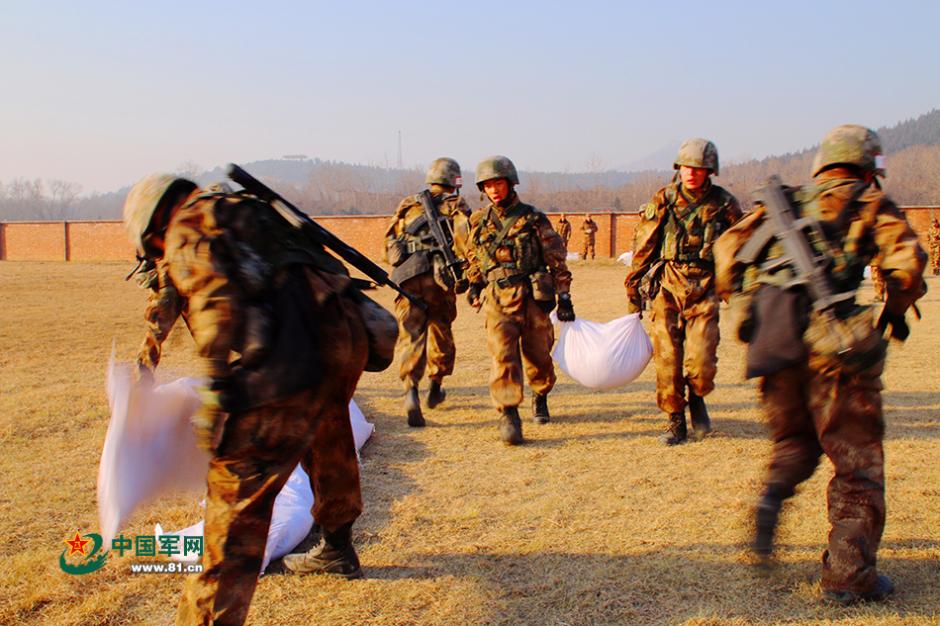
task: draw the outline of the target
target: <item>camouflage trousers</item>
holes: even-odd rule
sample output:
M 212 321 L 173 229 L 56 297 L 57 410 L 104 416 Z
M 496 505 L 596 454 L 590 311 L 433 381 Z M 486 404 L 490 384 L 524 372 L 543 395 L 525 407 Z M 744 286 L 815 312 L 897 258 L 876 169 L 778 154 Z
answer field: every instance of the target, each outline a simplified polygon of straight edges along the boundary
M 367 338 L 358 313 L 342 298 L 339 307 L 329 305 L 338 301 L 334 296 L 314 315 L 321 322 L 318 346 L 327 346 L 322 355 L 323 372 L 327 373 L 316 388 L 295 394 L 283 401 L 228 417 L 219 447 L 210 464 L 207 479 L 208 486 L 204 538 L 203 572 L 187 579 L 176 617 L 177 625 L 244 624 L 262 564 L 274 500 L 298 463 L 302 464 L 309 477 L 314 496 L 313 517 L 322 527 L 332 530 L 355 521 L 362 511 L 358 464 L 347 407 L 364 366 L 367 353 Z
M 540 308 L 528 293 L 528 284 L 502 289 L 489 285 L 483 302 L 486 316 L 487 343 L 492 359 L 492 367 L 490 383 L 491 396 L 497 409 L 519 406 L 524 398 L 523 369 L 533 391 L 541 395 L 549 393 L 554 386 L 556 378 L 551 352 L 554 341 L 554 329 L 548 314 Z
M 940 245 L 934 244 L 930 246 L 930 262 L 931 272 L 935 275 L 940 274 Z
M 439 382 L 453 372 L 456 350 L 451 326 L 456 317 L 456 297 L 453 292 L 442 289 L 434 280 L 431 274 L 423 274 L 404 281 L 402 287 L 407 291 L 422 298 L 429 308 L 425 311 L 411 304 L 406 298 L 399 296 L 394 303 L 400 331 L 396 347 L 400 362 L 399 374 L 407 389 L 418 385 L 425 373 L 426 367 L 429 379 Z
M 870 267 L 872 283 L 873 281 L 874 297 L 875 301 L 883 302 L 885 298 L 885 283 L 883 275 L 879 267 L 872 265 Z
M 822 367 L 813 363 L 799 365 L 762 378 L 760 389 L 762 407 L 769 425 L 773 449 L 766 480 L 767 492 L 784 499 L 792 496 L 797 486 L 813 474 L 821 454 L 826 453 L 834 467 L 834 475 L 828 486 L 828 516 L 831 527 L 827 550 L 823 553 L 822 589 L 866 593 L 872 589 L 877 576 L 876 555 L 885 523 L 884 460 L 882 445 L 884 430 L 882 411 L 880 375 L 884 365 L 882 361 L 860 375 L 848 376 L 835 367 Z
M 595 257 L 595 242 L 592 240 L 585 240 L 582 245 L 581 258 L 585 260 L 589 258 L 593 260 Z
M 686 386 L 703 398 L 714 389 L 714 381 L 717 371 L 717 347 L 720 341 L 719 324 L 719 301 L 712 288 L 705 292 L 673 293 L 664 284 L 652 303 L 651 328 L 657 387 L 657 404 L 665 413 L 678 413 L 683 411 L 686 405 Z

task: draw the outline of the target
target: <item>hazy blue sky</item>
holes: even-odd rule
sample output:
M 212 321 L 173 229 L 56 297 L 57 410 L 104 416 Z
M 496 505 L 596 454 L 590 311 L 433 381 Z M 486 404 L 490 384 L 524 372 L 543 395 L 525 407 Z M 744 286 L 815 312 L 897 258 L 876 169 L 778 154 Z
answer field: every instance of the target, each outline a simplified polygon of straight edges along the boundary
M 401 2 L 27 2 L 0 0 L 0 182 L 19 176 L 63 179 L 80 183 L 86 191 L 115 189 L 155 170 L 172 170 L 188 160 L 205 167 L 297 153 L 358 163 L 396 164 L 398 130 L 402 133 L 405 166 L 424 165 L 438 155 L 454 156 L 469 170 L 486 154 L 505 153 L 522 169 L 578 171 L 625 167 L 687 136 L 713 137 L 726 161 L 807 148 L 835 123 L 891 124 L 940 106 L 940 2 L 608 2 Z

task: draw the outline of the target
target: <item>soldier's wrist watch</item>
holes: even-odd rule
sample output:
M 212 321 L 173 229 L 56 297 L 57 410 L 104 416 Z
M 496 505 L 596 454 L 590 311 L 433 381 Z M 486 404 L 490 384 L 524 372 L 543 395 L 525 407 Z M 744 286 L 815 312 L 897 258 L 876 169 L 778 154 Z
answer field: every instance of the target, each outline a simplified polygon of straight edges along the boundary
M 570 293 L 566 292 L 558 295 L 559 300 L 565 300 L 570 301 L 571 298 Z

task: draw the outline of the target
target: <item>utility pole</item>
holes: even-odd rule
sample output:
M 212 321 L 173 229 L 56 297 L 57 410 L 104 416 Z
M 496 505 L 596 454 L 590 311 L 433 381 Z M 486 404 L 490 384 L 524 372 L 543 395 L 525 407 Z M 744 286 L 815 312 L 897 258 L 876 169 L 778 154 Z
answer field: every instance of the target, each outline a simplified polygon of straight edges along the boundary
M 398 132 L 398 152 L 397 169 L 401 169 L 403 165 L 402 152 L 402 138 L 401 129 Z

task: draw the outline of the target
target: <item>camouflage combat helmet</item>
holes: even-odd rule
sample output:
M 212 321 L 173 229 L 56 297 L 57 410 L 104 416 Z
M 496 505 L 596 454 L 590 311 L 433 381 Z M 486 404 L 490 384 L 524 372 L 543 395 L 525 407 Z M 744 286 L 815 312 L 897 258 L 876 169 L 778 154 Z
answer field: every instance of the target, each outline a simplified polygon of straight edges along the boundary
M 680 147 L 674 163 L 674 169 L 684 166 L 709 169 L 716 177 L 719 173 L 719 161 L 717 148 L 713 142 L 702 138 L 692 138 L 683 142 Z
M 838 164 L 855 166 L 867 173 L 873 173 L 879 176 L 885 176 L 884 159 L 881 141 L 875 132 L 865 127 L 859 125 L 845 124 L 832 129 L 823 139 L 817 152 L 812 165 L 812 176 L 817 176 L 820 172 L 829 167 Z
M 170 195 L 170 191 L 179 192 L 186 190 L 192 191 L 197 188 L 196 184 L 186 179 L 171 175 L 158 173 L 147 176 L 134 185 L 128 193 L 123 209 L 123 223 L 130 240 L 138 252 L 142 251 L 144 247 L 143 243 L 144 237 L 151 228 L 151 221 L 162 201 Z
M 460 166 L 454 159 L 442 157 L 433 161 L 427 170 L 425 184 L 437 184 L 457 188 L 462 187 L 462 179 Z
M 482 191 L 484 182 L 495 179 L 504 178 L 508 180 L 511 185 L 519 185 L 519 180 L 517 171 L 512 161 L 507 157 L 499 155 L 495 155 L 482 160 L 477 166 L 475 180 L 477 187 Z

